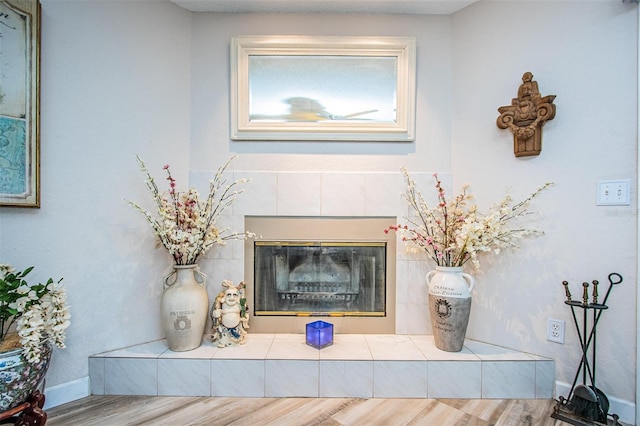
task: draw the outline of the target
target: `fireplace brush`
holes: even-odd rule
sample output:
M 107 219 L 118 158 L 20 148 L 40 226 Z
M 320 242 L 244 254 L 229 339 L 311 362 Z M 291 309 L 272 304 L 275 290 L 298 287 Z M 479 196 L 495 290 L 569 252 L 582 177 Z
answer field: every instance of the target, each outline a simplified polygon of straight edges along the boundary
M 591 300 L 589 300 L 589 283 L 583 282 L 582 300 L 572 300 L 568 282 L 562 281 L 566 299 L 564 303 L 571 308 L 572 316 L 579 340 L 582 352 L 581 360 L 577 370 L 567 399 L 560 397 L 560 404 L 572 413 L 580 418 L 606 424 L 608 416 L 609 404 L 608 398 L 601 390 L 596 387 L 596 348 L 597 326 L 603 312 L 608 309 L 606 303 L 614 285 L 620 284 L 623 280 L 619 273 L 612 273 L 608 275 L 609 287 L 602 302 L 598 301 L 598 287 L 599 283 L 596 279 L 592 281 L 592 289 Z M 571 419 L 559 417 L 560 412 L 557 408 L 552 416 L 567 421 Z M 576 309 L 582 309 L 582 323 L 580 326 Z M 589 310 L 592 310 L 591 327 L 589 331 L 588 324 Z M 617 420 L 618 416 L 613 414 L 614 424 L 619 424 Z M 583 383 L 577 384 L 580 375 Z M 589 351 L 591 347 L 591 360 L 589 360 Z M 588 377 L 590 385 L 587 384 Z

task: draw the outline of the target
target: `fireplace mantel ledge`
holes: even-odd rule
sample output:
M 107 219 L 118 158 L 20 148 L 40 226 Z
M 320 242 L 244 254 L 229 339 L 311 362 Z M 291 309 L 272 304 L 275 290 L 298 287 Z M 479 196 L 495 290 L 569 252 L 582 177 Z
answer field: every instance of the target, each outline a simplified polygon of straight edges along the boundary
M 336 334 L 333 346 L 318 350 L 305 344 L 305 334 L 252 334 L 248 335 L 246 344 L 235 347 L 217 348 L 205 334 L 201 347 L 191 351 L 177 352 L 170 351 L 164 339 L 94 355 L 89 358 L 91 393 L 102 395 L 214 396 L 237 397 L 311 397 L 458 398 L 553 398 L 555 378 L 555 364 L 553 359 L 467 339 L 462 351 L 453 353 L 436 349 L 432 335 L 414 335 Z

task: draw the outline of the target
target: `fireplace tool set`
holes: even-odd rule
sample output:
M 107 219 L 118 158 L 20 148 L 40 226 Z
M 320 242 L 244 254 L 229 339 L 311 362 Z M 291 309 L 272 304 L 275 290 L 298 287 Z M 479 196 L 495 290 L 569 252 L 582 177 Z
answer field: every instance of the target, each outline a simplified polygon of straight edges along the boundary
M 609 287 L 602 302 L 598 302 L 598 280 L 592 280 L 591 299 L 589 293 L 589 283 L 585 282 L 582 285 L 582 300 L 573 300 L 567 280 L 562 282 L 566 299 L 564 303 L 570 307 L 574 323 L 579 339 L 582 352 L 582 356 L 567 398 L 560 396 L 558 402 L 551 417 L 579 426 L 596 425 L 620 425 L 617 415 L 613 414 L 609 415 L 609 401 L 606 395 L 596 387 L 596 352 L 597 326 L 603 312 L 608 309 L 607 300 L 613 287 L 623 281 L 622 276 L 616 272 L 608 275 Z M 579 321 L 580 312 L 582 312 L 581 325 Z M 582 384 L 578 384 L 579 376 L 582 380 Z M 610 417 L 613 422 L 608 422 Z

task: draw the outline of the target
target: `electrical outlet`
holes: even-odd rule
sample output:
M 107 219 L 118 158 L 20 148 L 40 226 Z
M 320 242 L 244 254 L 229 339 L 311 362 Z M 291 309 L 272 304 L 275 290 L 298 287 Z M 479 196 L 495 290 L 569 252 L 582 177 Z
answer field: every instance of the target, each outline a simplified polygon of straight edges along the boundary
M 616 180 L 598 181 L 597 205 L 630 205 L 630 179 L 624 179 L 622 180 Z
M 550 341 L 563 344 L 565 335 L 565 321 L 556 319 L 549 318 L 547 325 L 547 340 Z

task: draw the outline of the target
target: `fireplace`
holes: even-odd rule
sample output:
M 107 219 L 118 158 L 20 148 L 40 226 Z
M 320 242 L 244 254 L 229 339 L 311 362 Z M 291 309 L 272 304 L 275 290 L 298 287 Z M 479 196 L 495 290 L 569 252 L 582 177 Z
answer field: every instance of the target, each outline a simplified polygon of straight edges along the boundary
M 256 316 L 268 315 L 343 316 L 385 316 L 385 290 L 386 242 L 316 241 L 255 241 L 254 246 L 254 312 Z
M 317 316 L 334 325 L 336 333 L 395 333 L 395 238 L 382 232 L 396 218 L 362 217 L 245 217 L 245 228 L 257 234 L 259 238 L 245 243 L 245 278 L 247 282 L 247 301 L 250 312 L 250 332 L 304 333 L 305 325 Z

